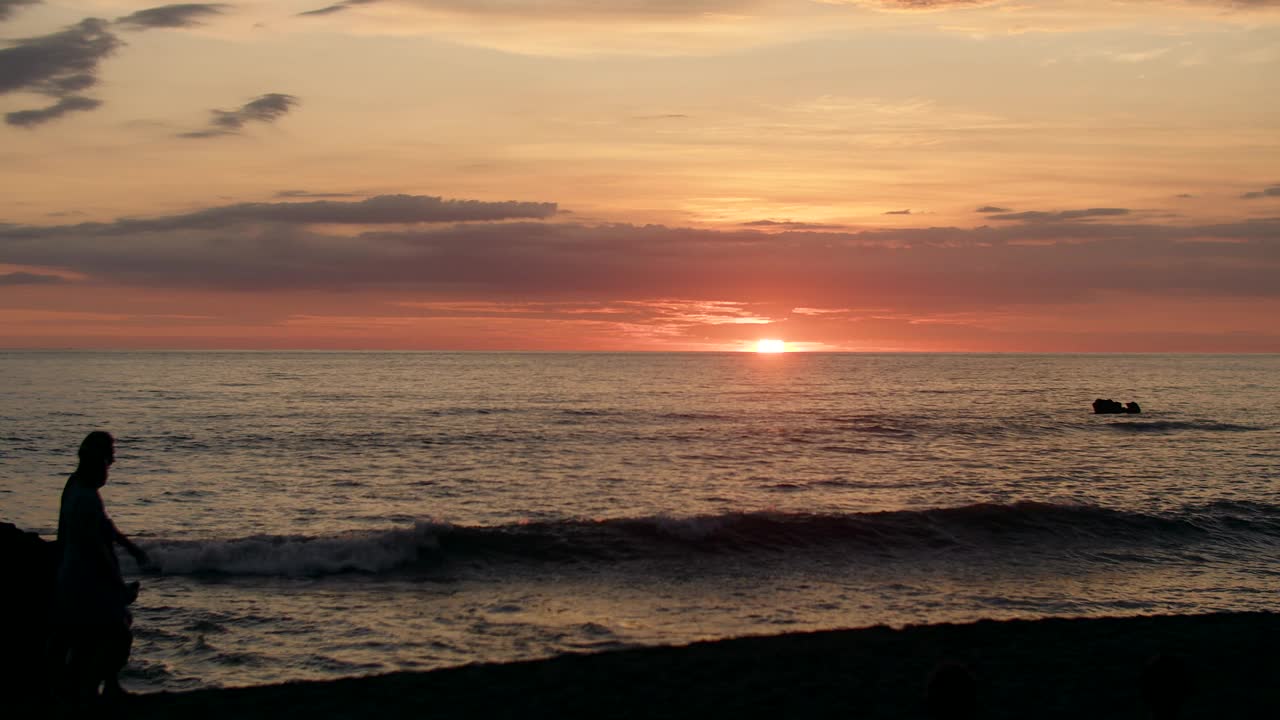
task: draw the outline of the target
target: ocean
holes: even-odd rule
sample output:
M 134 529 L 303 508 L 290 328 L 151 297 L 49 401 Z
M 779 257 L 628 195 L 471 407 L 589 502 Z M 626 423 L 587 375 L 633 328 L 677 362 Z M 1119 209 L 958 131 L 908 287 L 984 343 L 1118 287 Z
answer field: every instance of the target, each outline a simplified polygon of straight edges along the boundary
M 54 537 L 61 489 L 85 433 L 104 428 L 117 437 L 117 461 L 102 495 L 116 524 L 149 552 L 161 571 L 141 576 L 126 555 L 121 566 L 144 585 L 135 610 L 135 646 L 124 684 L 139 691 L 320 679 L 788 631 L 974 620 L 1277 609 L 1280 577 L 1280 356 L 711 353 L 53 352 L 0 352 L 0 519 Z M 1098 397 L 1141 403 L 1141 415 L 1093 415 L 1089 404 Z

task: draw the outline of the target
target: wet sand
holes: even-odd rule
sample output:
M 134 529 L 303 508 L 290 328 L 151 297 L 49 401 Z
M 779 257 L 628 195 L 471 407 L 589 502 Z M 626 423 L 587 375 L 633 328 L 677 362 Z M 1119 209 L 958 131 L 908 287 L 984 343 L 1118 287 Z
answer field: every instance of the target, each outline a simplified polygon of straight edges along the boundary
M 939 666 L 951 660 L 966 665 L 975 677 L 979 718 L 1147 718 L 1141 687 L 1143 668 L 1158 654 L 1180 657 L 1191 676 L 1190 692 L 1179 718 L 1280 718 L 1280 613 L 1226 613 L 1190 616 L 979 622 L 974 624 L 871 628 L 733 639 L 674 647 L 643 648 L 498 665 L 474 665 L 437 671 L 233 689 L 151 694 L 132 699 L 127 717 L 238 720 L 261 718 L 684 718 L 744 717 L 924 718 L 928 679 Z

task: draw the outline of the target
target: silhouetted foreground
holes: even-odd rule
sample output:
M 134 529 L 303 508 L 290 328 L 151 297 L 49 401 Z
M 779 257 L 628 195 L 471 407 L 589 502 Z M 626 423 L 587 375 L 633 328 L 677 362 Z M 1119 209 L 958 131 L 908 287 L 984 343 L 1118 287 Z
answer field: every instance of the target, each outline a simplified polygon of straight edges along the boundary
M 9 523 L 0 523 L 0 555 L 5 561 L 5 583 L 0 595 L 0 635 L 4 640 L 4 650 L 0 654 L 0 696 L 10 702 L 21 700 L 29 694 L 45 698 L 46 683 L 51 673 L 46 657 L 46 645 L 49 633 L 49 612 L 54 602 L 55 582 L 61 555 L 57 544 L 43 540 L 36 533 L 26 532 Z
M 675 647 L 649 648 L 502 665 L 480 665 L 423 673 L 404 673 L 359 679 L 143 696 L 134 700 L 128 716 L 235 719 L 270 718 L 676 718 L 747 717 L 802 718 L 924 718 L 936 693 L 941 669 L 959 665 L 972 679 L 973 718 L 1148 718 L 1144 694 L 1161 693 L 1159 673 L 1172 657 L 1188 682 L 1178 681 L 1179 718 L 1280 718 L 1280 665 L 1276 643 L 1280 636 L 1280 614 L 1218 614 L 1108 619 L 1063 619 L 850 630 L 737 639 Z

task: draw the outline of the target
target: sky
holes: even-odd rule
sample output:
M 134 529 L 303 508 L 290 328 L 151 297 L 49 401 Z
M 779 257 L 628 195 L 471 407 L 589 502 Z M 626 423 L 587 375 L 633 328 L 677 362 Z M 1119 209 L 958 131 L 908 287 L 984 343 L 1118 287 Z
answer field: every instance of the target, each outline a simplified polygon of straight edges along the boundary
M 286 0 L 160 5 L 122 0 L 0 0 L 0 348 L 330 349 L 711 351 L 753 349 L 761 338 L 783 339 L 788 350 L 1011 352 L 1280 352 L 1280 0 Z

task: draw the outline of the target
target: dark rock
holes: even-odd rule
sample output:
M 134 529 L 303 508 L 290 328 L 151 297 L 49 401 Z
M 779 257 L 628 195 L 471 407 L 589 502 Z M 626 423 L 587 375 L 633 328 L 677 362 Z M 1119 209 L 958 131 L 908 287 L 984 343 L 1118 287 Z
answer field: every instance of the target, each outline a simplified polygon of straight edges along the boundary
M 1124 413 L 1123 405 L 1120 402 L 1109 399 L 1098 398 L 1092 403 L 1093 411 L 1098 414 Z
M 1137 402 L 1131 402 L 1123 404 L 1116 400 L 1099 398 L 1092 402 L 1093 410 L 1095 414 L 1133 414 L 1140 413 L 1141 410 Z
M 6 638 L 4 652 L 0 654 L 0 698 L 21 702 L 38 698 L 46 691 L 48 678 L 46 648 L 60 554 L 57 543 L 44 540 L 36 533 L 26 532 L 9 523 L 0 523 L 0 557 L 5 558 L 5 589 L 0 594 L 0 637 Z

